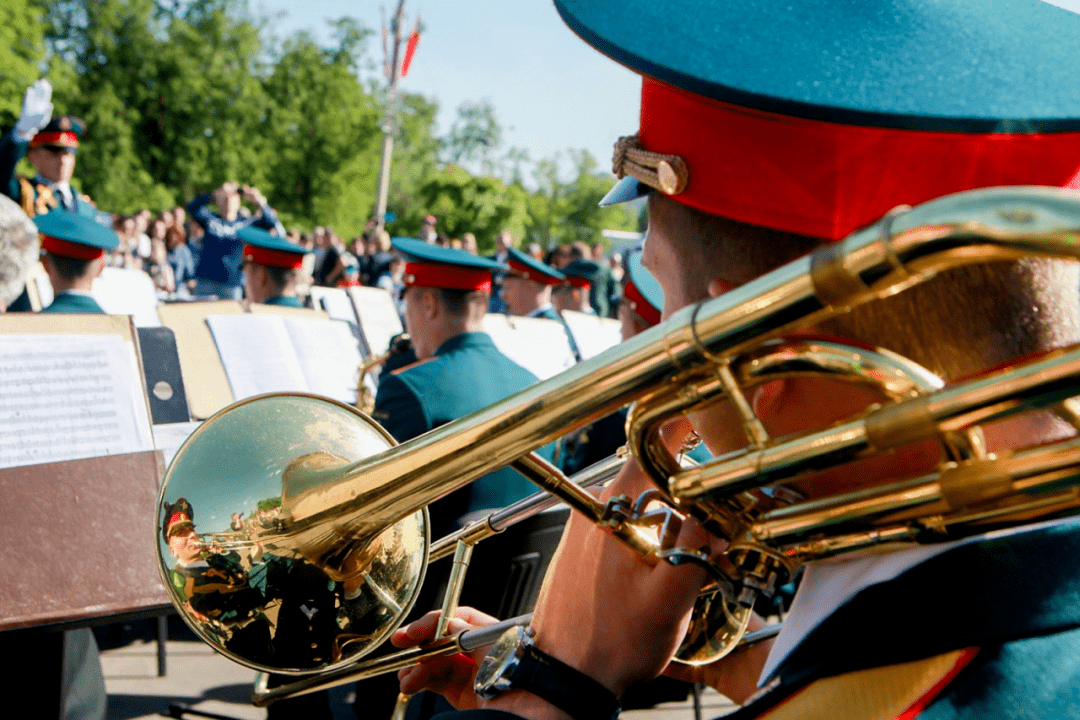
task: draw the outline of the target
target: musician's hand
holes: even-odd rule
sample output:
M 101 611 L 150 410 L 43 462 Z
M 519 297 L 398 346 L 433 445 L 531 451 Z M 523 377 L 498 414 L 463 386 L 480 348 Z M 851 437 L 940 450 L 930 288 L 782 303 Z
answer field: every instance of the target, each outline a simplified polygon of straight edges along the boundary
M 489 648 L 481 648 L 469 655 L 459 654 L 425 661 L 418 665 L 400 670 L 398 676 L 401 693 L 412 694 L 425 690 L 439 693 L 458 710 L 473 709 L 479 706 L 480 699 L 473 690 L 476 670 Z M 397 629 L 390 638 L 393 645 L 400 648 L 412 647 L 434 638 L 441 612 L 432 611 L 410 624 Z M 486 626 L 497 622 L 496 618 L 469 607 L 459 607 L 449 625 L 449 633 L 454 634 L 473 628 Z
M 657 676 L 667 665 L 685 634 L 694 600 L 706 580 L 705 572 L 695 567 L 674 567 L 663 561 L 651 567 L 634 552 L 577 513 L 572 513 L 555 558 L 548 570 L 534 614 L 535 641 L 540 648 L 599 681 L 619 696 L 634 682 Z M 622 493 L 634 497 L 655 485 L 631 460 L 600 499 Z M 710 536 L 694 521 L 686 518 L 677 545 L 697 548 L 710 543 Z

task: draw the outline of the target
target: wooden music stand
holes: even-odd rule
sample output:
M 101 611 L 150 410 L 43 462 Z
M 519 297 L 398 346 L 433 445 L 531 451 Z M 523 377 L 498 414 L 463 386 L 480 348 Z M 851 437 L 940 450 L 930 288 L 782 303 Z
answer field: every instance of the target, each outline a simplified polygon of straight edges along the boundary
M 0 585 L 0 630 L 48 624 L 76 626 L 96 617 L 133 613 L 148 613 L 170 606 L 159 576 L 154 542 L 157 493 L 164 469 L 160 453 L 153 449 L 123 454 L 0 468 L 0 543 L 6 549 L 0 561 L 4 580 Z M 139 359 L 137 334 L 130 317 L 98 315 L 20 315 L 0 316 L 0 336 L 46 334 L 71 336 L 76 344 L 79 336 L 114 334 L 130 344 L 137 364 Z M 140 368 L 134 379 L 146 408 L 145 421 L 149 432 L 149 408 Z

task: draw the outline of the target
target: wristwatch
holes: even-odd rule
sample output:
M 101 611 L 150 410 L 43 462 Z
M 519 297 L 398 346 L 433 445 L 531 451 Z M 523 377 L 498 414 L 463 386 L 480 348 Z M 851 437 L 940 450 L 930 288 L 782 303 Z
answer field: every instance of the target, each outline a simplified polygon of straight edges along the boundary
M 511 689 L 525 690 L 547 701 L 579 720 L 603 720 L 616 717 L 620 710 L 619 699 L 599 682 L 543 652 L 536 647 L 532 639 L 533 632 L 531 628 L 516 626 L 504 632 L 483 660 L 477 672 L 474 688 L 477 694 L 486 699 L 492 699 Z

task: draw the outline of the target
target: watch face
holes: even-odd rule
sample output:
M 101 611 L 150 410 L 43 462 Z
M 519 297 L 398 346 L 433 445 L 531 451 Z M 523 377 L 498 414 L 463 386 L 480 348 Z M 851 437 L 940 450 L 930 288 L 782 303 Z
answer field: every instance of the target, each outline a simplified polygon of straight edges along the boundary
M 484 658 L 477 672 L 474 686 L 475 692 L 486 699 L 493 698 L 510 688 L 513 672 L 517 665 L 523 649 L 523 641 L 528 637 L 526 629 L 521 626 L 515 626 L 505 631 Z

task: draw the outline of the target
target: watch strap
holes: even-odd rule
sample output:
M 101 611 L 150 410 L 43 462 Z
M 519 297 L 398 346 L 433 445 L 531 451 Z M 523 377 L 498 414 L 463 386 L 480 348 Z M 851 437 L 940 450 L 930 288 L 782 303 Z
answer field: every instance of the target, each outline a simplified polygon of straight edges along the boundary
M 603 720 L 616 717 L 620 710 L 619 700 L 613 693 L 596 680 L 540 650 L 530 643 L 525 649 L 525 653 L 512 679 L 511 686 L 529 691 L 565 711 L 577 720 Z

